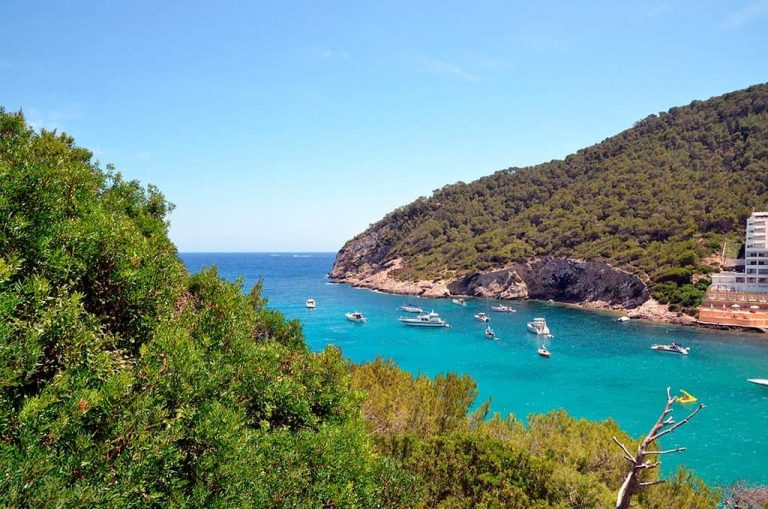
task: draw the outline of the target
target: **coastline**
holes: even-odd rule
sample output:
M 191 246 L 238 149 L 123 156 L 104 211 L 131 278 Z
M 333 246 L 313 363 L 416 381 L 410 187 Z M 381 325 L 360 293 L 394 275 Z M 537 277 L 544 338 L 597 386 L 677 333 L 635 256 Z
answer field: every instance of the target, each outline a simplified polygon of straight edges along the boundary
M 352 276 L 348 273 L 341 277 L 335 277 L 329 274 L 329 281 L 335 284 L 344 284 L 359 288 L 395 295 L 414 296 L 433 299 L 457 297 L 491 299 L 511 302 L 525 300 L 545 300 L 543 299 L 531 299 L 524 295 L 509 297 L 494 295 L 469 295 L 450 292 L 449 286 L 451 281 L 442 280 L 406 281 L 397 280 L 390 276 L 389 272 L 397 268 L 399 264 L 395 263 L 383 271 L 377 272 L 365 277 Z M 766 334 L 761 330 L 743 327 L 714 325 L 699 322 L 697 318 L 683 313 L 670 311 L 667 307 L 651 297 L 638 307 L 630 308 L 600 300 L 576 302 L 572 301 L 553 301 L 560 305 L 565 305 L 593 311 L 609 312 L 618 316 L 626 315 L 632 319 L 658 323 L 665 323 L 712 330 L 729 331 L 739 333 Z

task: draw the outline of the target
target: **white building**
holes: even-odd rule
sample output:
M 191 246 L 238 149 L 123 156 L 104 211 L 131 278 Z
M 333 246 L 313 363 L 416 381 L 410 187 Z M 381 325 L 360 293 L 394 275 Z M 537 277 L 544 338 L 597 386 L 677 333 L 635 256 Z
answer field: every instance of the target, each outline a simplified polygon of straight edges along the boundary
M 768 293 L 768 238 L 766 234 L 766 226 L 768 226 L 768 212 L 754 212 L 747 220 L 745 251 L 745 272 L 739 272 L 725 271 L 712 275 L 712 289 L 718 291 L 724 291 L 754 293 Z

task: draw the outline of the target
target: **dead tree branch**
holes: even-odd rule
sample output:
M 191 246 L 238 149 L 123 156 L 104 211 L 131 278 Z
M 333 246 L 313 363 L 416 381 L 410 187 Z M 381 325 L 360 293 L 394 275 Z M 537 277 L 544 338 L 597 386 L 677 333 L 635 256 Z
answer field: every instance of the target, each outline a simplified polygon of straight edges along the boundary
M 632 467 L 628 473 L 618 493 L 616 507 L 618 509 L 628 509 L 632 498 L 639 488 L 664 483 L 665 481 L 661 479 L 649 481 L 640 481 L 640 473 L 645 470 L 656 468 L 660 465 L 660 461 L 652 462 L 646 460 L 646 456 L 653 455 L 661 456 L 661 455 L 686 451 L 685 447 L 659 451 L 649 450 L 650 446 L 658 439 L 674 431 L 691 420 L 705 406 L 701 404 L 683 420 L 677 422 L 669 415 L 672 411 L 674 403 L 678 400 L 678 396 L 671 396 L 670 387 L 666 387 L 667 401 L 663 411 L 649 432 L 638 446 L 637 453 L 633 456 L 624 444 L 623 444 L 614 436 L 613 441 L 622 449 L 625 458 L 631 463 Z

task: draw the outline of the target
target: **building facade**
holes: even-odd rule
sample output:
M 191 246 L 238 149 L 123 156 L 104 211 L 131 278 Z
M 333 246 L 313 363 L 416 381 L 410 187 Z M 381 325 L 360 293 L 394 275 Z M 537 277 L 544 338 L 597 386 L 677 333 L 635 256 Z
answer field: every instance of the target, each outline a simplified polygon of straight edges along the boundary
M 712 325 L 749 327 L 768 331 L 768 236 L 766 232 L 768 228 L 768 212 L 754 212 L 747 220 L 746 229 L 745 254 L 743 260 L 735 260 L 729 265 L 741 267 L 743 262 L 743 271 L 729 270 L 712 275 L 712 281 L 699 311 L 699 322 Z

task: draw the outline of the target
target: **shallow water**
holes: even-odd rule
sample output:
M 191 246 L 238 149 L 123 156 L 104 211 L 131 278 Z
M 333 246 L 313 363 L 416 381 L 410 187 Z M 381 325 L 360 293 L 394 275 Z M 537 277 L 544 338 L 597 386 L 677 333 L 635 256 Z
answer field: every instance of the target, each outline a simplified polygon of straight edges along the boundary
M 317 351 L 332 343 L 353 361 L 367 361 L 379 356 L 394 359 L 401 367 L 412 372 L 433 375 L 447 371 L 470 374 L 477 382 L 481 401 L 492 397 L 492 410 L 522 416 L 564 407 L 571 415 L 595 420 L 613 418 L 634 437 L 647 432 L 663 408 L 667 385 L 676 392 L 684 388 L 708 406 L 690 422 L 664 440 L 663 447 L 688 446 L 687 452 L 663 457 L 664 473 L 671 472 L 677 463 L 685 464 L 710 483 L 728 483 L 741 479 L 768 484 L 768 390 L 745 382 L 747 378 L 768 378 L 768 336 L 719 332 L 635 321 L 616 323 L 616 315 L 533 301 L 513 302 L 514 314 L 490 312 L 491 300 L 470 300 L 465 308 L 442 299 L 432 300 L 401 297 L 329 283 L 325 275 L 332 266 L 334 254 L 187 254 L 180 255 L 192 273 L 202 266 L 217 265 L 222 276 L 231 280 L 242 275 L 247 290 L 262 276 L 269 305 L 302 322 L 308 344 Z M 398 322 L 400 304 L 419 301 L 426 311 L 434 309 L 452 325 L 449 329 L 408 328 Z M 544 316 L 555 338 L 545 341 L 553 357 L 544 360 L 535 353 L 542 341 L 526 330 L 525 324 L 536 316 Z M 649 350 L 652 343 L 676 341 L 692 348 L 688 357 Z M 483 335 L 486 325 L 472 318 L 478 310 L 490 314 L 499 341 L 488 340 Z M 345 321 L 344 312 L 359 310 L 369 319 L 365 325 Z M 678 406 L 674 414 L 680 418 L 695 406 Z M 303 304 L 310 297 L 317 301 L 317 308 L 309 311 Z

